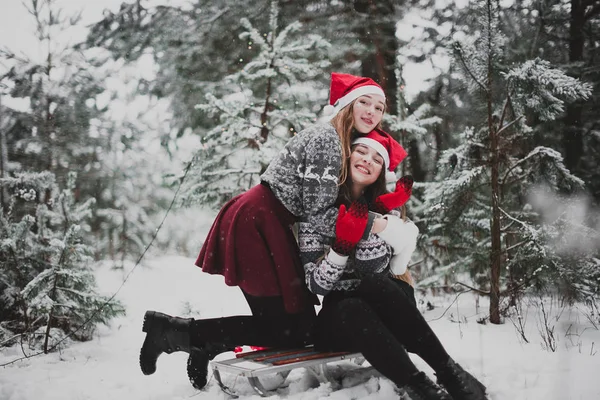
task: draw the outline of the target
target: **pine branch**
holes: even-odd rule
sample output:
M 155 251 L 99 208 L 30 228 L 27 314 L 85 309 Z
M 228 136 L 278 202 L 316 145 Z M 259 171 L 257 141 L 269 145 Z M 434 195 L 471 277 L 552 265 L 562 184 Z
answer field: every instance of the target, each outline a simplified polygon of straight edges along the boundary
M 595 2 L 596 4 L 591 8 L 587 10 L 584 16 L 584 20 L 585 22 L 599 14 L 600 14 L 600 3 L 596 0 L 588 0 L 587 3 L 589 4 L 585 4 L 585 3 L 581 6 L 586 7 L 594 3 Z
M 503 250 L 502 253 L 507 253 L 512 250 L 530 242 L 530 240 L 524 240 L 511 246 Z
M 523 116 L 519 116 L 519 117 L 503 126 L 498 130 L 497 134 L 499 135 L 504 131 L 516 123 L 523 119 Z
M 517 167 L 527 161 L 532 155 L 531 151 L 527 156 L 516 162 L 510 167 L 509 167 L 504 176 L 502 179 L 501 185 L 504 186 L 509 175 L 511 171 L 512 171 Z
M 479 81 L 479 80 L 474 74 L 468 66 L 465 59 L 464 60 L 462 49 L 461 50 L 456 53 L 458 53 L 458 57 L 462 65 L 465 70 L 481 90 L 485 93 L 488 91 L 485 85 Z

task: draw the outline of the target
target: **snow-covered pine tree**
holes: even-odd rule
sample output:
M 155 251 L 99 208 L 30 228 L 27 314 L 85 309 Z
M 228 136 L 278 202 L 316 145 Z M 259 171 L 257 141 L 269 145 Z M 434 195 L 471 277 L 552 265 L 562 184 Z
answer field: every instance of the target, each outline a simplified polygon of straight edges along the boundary
M 52 0 L 31 0 L 23 4 L 34 19 L 36 30 L 35 34 L 41 51 L 41 59 L 24 54 L 19 54 L 7 49 L 0 49 L 0 58 L 9 67 L 8 71 L 0 76 L 0 82 L 6 86 L 4 103 L 6 118 L 11 124 L 6 127 L 7 155 L 10 168 L 22 171 L 53 171 L 60 186 L 64 185 L 69 170 L 76 169 L 87 175 L 93 176 L 97 166 L 97 149 L 103 147 L 102 138 L 89 135 L 90 121 L 103 113 L 93 100 L 103 89 L 102 77 L 94 75 L 95 70 L 81 52 L 73 48 L 73 43 L 67 38 L 72 29 L 80 22 L 78 16 L 65 16 Z M 8 97 L 17 98 L 24 107 L 16 108 L 9 105 Z
M 400 164 L 401 171 L 396 171 L 401 175 L 411 174 L 417 182 L 425 181 L 425 170 L 432 170 L 435 166 L 436 155 L 431 150 L 431 132 L 434 127 L 441 122 L 441 118 L 432 115 L 432 107 L 427 103 L 423 103 L 410 112 L 404 94 L 404 81 L 402 75 L 402 68 L 398 67 L 395 72 L 397 76 L 396 80 L 401 83 L 396 93 L 396 112 L 385 113 L 384 120 L 389 131 L 409 153 L 409 159 Z M 420 147 L 411 151 L 412 146 Z
M 219 99 L 210 93 L 206 95 L 206 103 L 197 105 L 198 109 L 214 118 L 216 125 L 202 137 L 202 147 L 195 156 L 192 170 L 184 184 L 183 202 L 206 204 L 217 207 L 227 200 L 257 184 L 259 174 L 263 172 L 271 160 L 291 136 L 308 124 L 315 122 L 319 104 L 325 104 L 318 91 L 310 83 L 314 77 L 322 73 L 329 62 L 323 59 L 323 51 L 330 45 L 319 36 L 302 32 L 300 22 L 295 22 L 278 31 L 278 1 L 272 1 L 269 19 L 269 32 L 261 34 L 246 18 L 241 21 L 246 30 L 240 37 L 246 39 L 248 47 L 258 47 L 260 52 L 237 73 L 228 76 L 223 82 L 232 93 Z
M 78 340 L 89 339 L 97 323 L 107 323 L 113 317 L 123 314 L 125 310 L 118 301 L 98 294 L 95 289 L 95 281 L 91 266 L 91 248 L 82 241 L 81 232 L 90 228 L 86 221 L 90 216 L 93 199 L 81 204 L 75 203 L 76 173 L 69 173 L 66 188 L 58 195 L 53 174 L 49 172 L 19 174 L 13 178 L 2 179 L 2 184 L 8 187 L 13 196 L 11 205 L 21 202 L 29 203 L 31 207 L 18 207 L 21 212 L 26 209 L 32 211 L 17 218 L 11 211 L 5 213 L 2 209 L 0 233 L 1 237 L 0 258 L 3 263 L 0 309 L 3 318 L 0 334 L 3 343 L 10 344 L 12 335 L 20 334 L 29 339 L 31 346 L 41 346 L 46 353 L 67 334 Z
M 432 280 L 440 280 L 439 272 L 456 273 L 454 278 L 469 274 L 479 285 L 490 288 L 481 291 L 490 295 L 490 322 L 500 323 L 500 299 L 503 294 L 514 296 L 534 281 L 541 285 L 550 281 L 542 281 L 540 271 L 550 271 L 557 259 L 547 256 L 552 250 L 549 242 L 543 240 L 547 228 L 542 225 L 539 215 L 531 206 L 527 197 L 530 190 L 540 183 L 547 183 L 555 190 L 573 192 L 581 188 L 583 182 L 571 174 L 564 166 L 560 154 L 549 148 L 535 146 L 532 131 L 525 117 L 534 116 L 548 120 L 557 118 L 564 110 L 565 102 L 589 97 L 590 87 L 554 68 L 548 62 L 537 59 L 527 61 L 509 69 L 503 68 L 504 37 L 498 26 L 498 4 L 490 0 L 477 2 L 479 30 L 471 43 L 455 43 L 456 60 L 464 67 L 466 80 L 473 90 L 482 96 L 482 108 L 471 110 L 478 115 L 482 123 L 476 127 L 467 129 L 460 134 L 460 145 L 444 152 L 440 159 L 435 182 L 424 184 L 424 201 L 419 212 L 427 226 L 424 236 L 429 248 L 429 262 L 443 266 Z
M 408 152 L 408 158 L 400 164 L 399 170 L 395 171 L 397 176 L 412 175 L 417 183 L 414 187 L 411 199 L 406 205 L 407 213 L 410 219 L 417 221 L 413 210 L 414 205 L 419 209 L 421 195 L 418 182 L 425 181 L 425 170 L 432 170 L 435 166 L 436 154 L 430 146 L 432 131 L 442 120 L 438 117 L 432 115 L 432 107 L 427 103 L 423 103 L 411 112 L 407 104 L 404 94 L 404 81 L 402 75 L 402 68 L 398 66 L 396 70 L 397 80 L 401 83 L 396 95 L 396 101 L 397 109 L 395 113 L 385 113 L 384 121 L 389 132 Z M 419 258 L 420 248 L 412 258 L 413 266 L 422 262 L 414 262 Z M 420 279 L 421 266 L 412 269 L 413 273 L 417 272 Z
M 144 117 L 114 116 L 123 113 L 122 109 L 114 112 L 130 87 L 123 85 L 116 89 L 108 90 L 106 81 L 112 82 L 116 76 L 128 81 L 123 67 L 108 60 L 107 52 L 97 48 L 90 51 L 73 42 L 71 31 L 79 22 L 78 16 L 65 15 L 54 0 L 29 0 L 23 4 L 34 19 L 42 60 L 0 48 L 0 60 L 9 67 L 7 73 L 0 73 L 3 102 L 0 109 L 2 129 L 2 176 L 7 177 L 14 173 L 26 171 L 51 171 L 55 176 L 59 187 L 64 188 L 69 170 L 79 171 L 77 201 L 84 202 L 91 198 L 97 199 L 90 223 L 92 232 L 83 232 L 94 246 L 96 258 L 108 257 L 121 260 L 126 256 L 138 256 L 148 243 L 155 226 L 152 222 L 152 213 L 163 209 L 165 191 L 157 188 L 161 183 L 149 171 L 156 172 L 161 166 L 143 153 L 152 145 L 148 129 L 157 132 L 159 128 L 143 126 Z M 141 136 L 144 140 L 144 146 L 139 144 Z

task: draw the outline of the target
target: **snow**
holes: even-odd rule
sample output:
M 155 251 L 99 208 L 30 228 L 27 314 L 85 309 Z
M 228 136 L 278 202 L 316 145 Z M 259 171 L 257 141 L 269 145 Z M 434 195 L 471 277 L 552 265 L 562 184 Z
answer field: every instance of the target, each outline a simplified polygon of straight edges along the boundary
M 250 313 L 239 289 L 225 286 L 221 277 L 205 274 L 193 265 L 194 258 L 163 256 L 150 259 L 135 268 L 117 295 L 127 308 L 127 315 L 113 321 L 110 327 L 100 327 L 92 341 L 82 343 L 74 342 L 59 352 L 34 357 L 0 368 L 0 400 L 125 399 L 194 399 L 203 400 L 228 398 L 211 378 L 205 391 L 195 391 L 188 382 L 185 371 L 186 353 L 176 353 L 159 357 L 157 373 L 145 377 L 138 367 L 138 353 L 144 337 L 141 327 L 144 310 L 153 309 L 176 315 L 190 313 L 196 317 L 205 318 Z M 510 399 L 600 399 L 600 385 L 595 377 L 600 366 L 600 355 L 597 351 L 600 333 L 585 316 L 583 306 L 563 309 L 547 298 L 545 310 L 551 312 L 550 325 L 554 325 L 558 348 L 556 352 L 542 350 L 541 320 L 533 299 L 523 301 L 530 306 L 521 311 L 529 344 L 524 342 L 510 321 L 498 326 L 478 324 L 475 320 L 487 312 L 486 301 L 468 294 L 427 297 L 437 308 L 423 313 L 448 351 L 461 365 L 481 379 L 487 385 L 491 400 Z M 330 384 L 319 385 L 302 369 L 293 371 L 288 378 L 289 385 L 281 389 L 272 399 L 397 399 L 393 385 L 388 379 L 375 377 L 362 381 L 356 386 L 334 390 Z M 98 284 L 103 294 L 111 294 L 117 291 L 133 265 L 129 263 L 124 270 L 113 270 L 108 263 L 100 265 L 97 275 Z M 225 376 L 226 383 L 233 384 L 242 395 L 240 399 L 259 399 L 242 379 Z M 0 350 L 0 365 L 22 356 L 20 345 Z M 413 355 L 416 364 L 433 377 L 432 370 L 417 357 Z M 229 358 L 232 353 L 225 353 L 218 358 Z

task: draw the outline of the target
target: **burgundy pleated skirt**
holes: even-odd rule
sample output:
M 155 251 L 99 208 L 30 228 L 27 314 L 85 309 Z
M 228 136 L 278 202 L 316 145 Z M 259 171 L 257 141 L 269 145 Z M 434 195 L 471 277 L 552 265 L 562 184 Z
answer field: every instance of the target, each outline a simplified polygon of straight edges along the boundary
M 273 296 L 282 296 L 286 310 L 290 313 L 298 313 L 318 303 L 317 298 L 308 291 L 304 282 L 304 271 L 300 261 L 298 245 L 293 233 L 292 227 L 296 219 L 275 196 L 268 186 L 260 184 L 237 196 L 224 205 L 214 222 L 202 247 L 196 263 L 204 272 L 223 275 L 228 286 L 238 286 L 246 293 L 256 297 Z

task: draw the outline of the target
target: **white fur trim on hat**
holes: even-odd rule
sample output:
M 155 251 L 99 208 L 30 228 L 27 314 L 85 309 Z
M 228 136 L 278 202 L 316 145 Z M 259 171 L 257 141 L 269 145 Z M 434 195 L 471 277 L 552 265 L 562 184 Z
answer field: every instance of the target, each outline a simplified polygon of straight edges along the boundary
M 348 105 L 353 101 L 359 97 L 364 95 L 371 94 L 381 95 L 385 99 L 385 94 L 381 88 L 377 86 L 371 85 L 367 85 L 356 88 L 337 100 L 334 105 L 334 111 L 333 115 L 335 115 L 342 109 Z
M 362 144 L 372 148 L 378 152 L 384 160 L 384 165 L 386 170 L 389 170 L 390 160 L 389 155 L 387 150 L 382 144 L 375 140 L 370 138 L 364 137 L 359 137 L 353 141 L 352 144 Z

